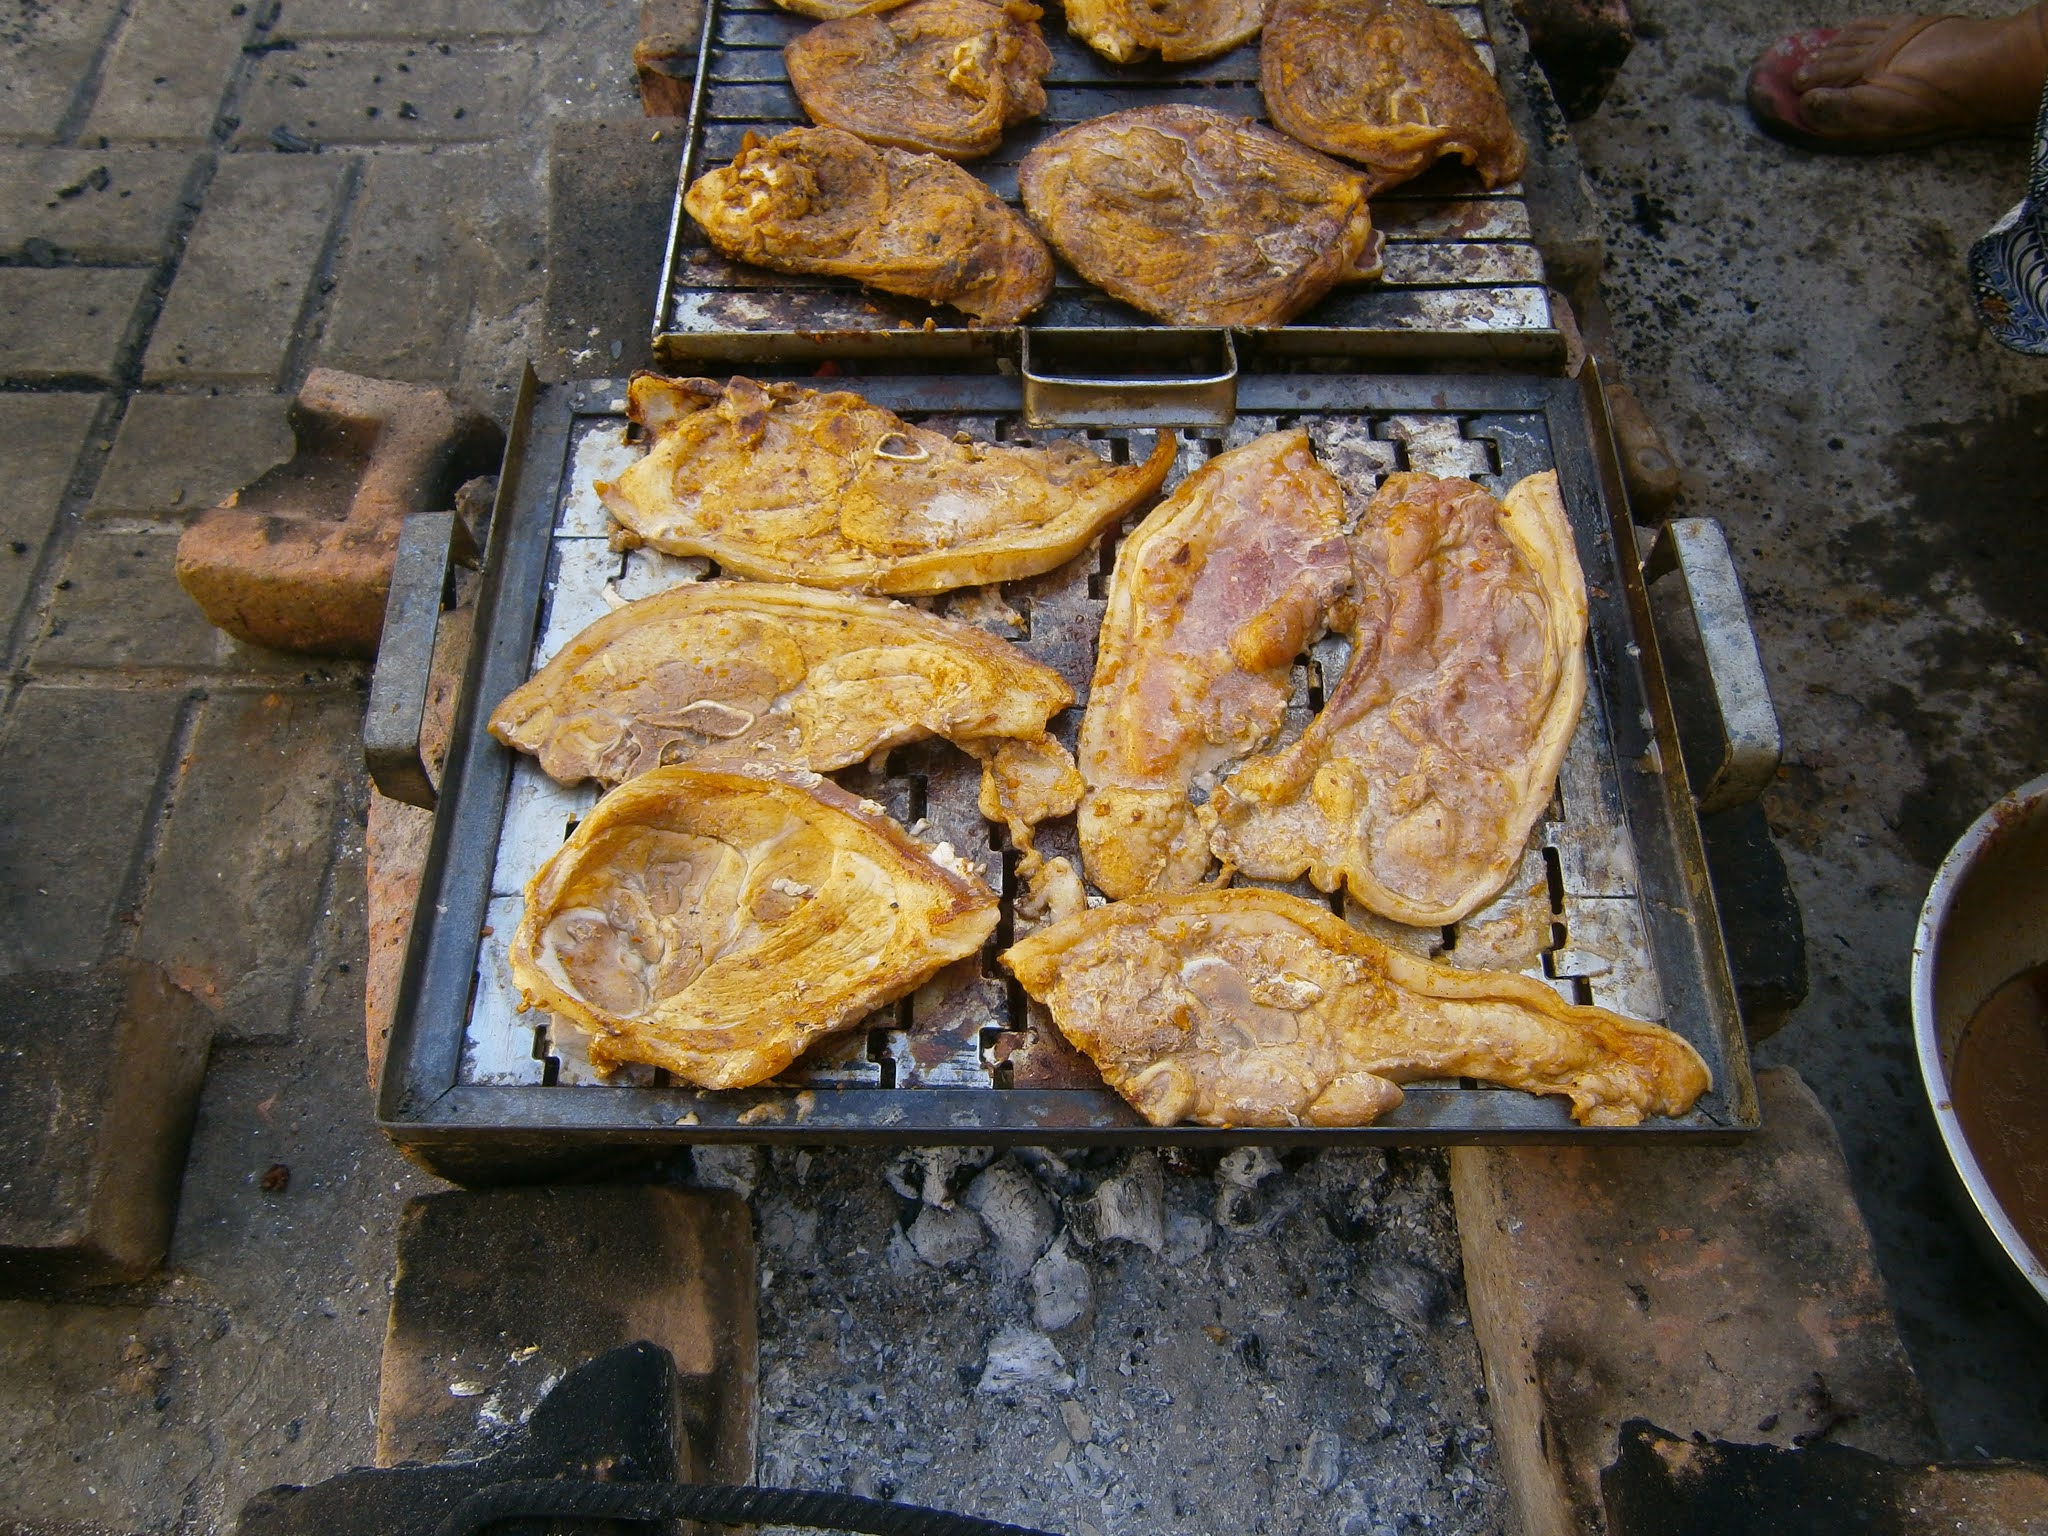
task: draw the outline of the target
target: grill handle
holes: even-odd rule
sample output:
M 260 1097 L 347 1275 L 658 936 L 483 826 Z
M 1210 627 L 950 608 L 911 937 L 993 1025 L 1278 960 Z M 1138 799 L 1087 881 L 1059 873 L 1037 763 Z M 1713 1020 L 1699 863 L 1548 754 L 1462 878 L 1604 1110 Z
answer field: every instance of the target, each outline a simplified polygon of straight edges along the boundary
M 1704 775 L 1694 774 L 1699 812 L 1705 815 L 1756 799 L 1773 778 L 1781 757 L 1782 737 L 1739 579 L 1725 534 L 1716 520 L 1706 518 L 1675 518 L 1663 524 L 1645 566 L 1646 583 L 1675 572 L 1682 584 L 1697 630 L 1718 717 L 1719 758 Z
M 1060 371 L 1062 351 L 1098 352 L 1104 341 L 1098 333 L 1037 330 L 1027 327 L 1019 330 L 1024 416 L 1028 426 L 1068 428 L 1107 427 L 1169 428 L 1229 426 L 1235 417 L 1238 370 L 1235 342 L 1230 331 L 1173 330 L 1161 332 L 1171 350 L 1161 356 L 1162 372 L 1111 376 Z M 1117 336 L 1120 354 L 1114 361 L 1126 369 L 1149 358 L 1131 358 L 1129 336 Z M 1206 356 L 1213 360 L 1198 374 L 1163 371 Z
M 365 764 L 376 789 L 386 797 L 432 811 L 438 794 L 421 750 L 421 737 L 441 610 L 454 605 L 452 566 L 477 567 L 478 551 L 470 528 L 456 511 L 415 514 L 405 520 L 397 548 L 363 730 Z

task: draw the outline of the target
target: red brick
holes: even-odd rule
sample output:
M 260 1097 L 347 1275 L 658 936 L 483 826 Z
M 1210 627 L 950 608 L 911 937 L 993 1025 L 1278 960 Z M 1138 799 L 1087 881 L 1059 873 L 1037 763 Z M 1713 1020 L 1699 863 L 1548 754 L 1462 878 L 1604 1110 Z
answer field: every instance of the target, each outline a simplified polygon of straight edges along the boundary
M 179 544 L 177 578 L 215 624 L 250 644 L 319 654 L 369 656 L 376 650 L 397 542 L 406 515 L 451 505 L 456 486 L 475 472 L 494 468 L 501 434 L 486 418 L 459 409 L 445 392 L 316 368 L 301 390 L 291 415 L 299 453 L 187 529 Z
M 1616 1459 L 1619 1426 L 1639 1417 L 1677 1434 L 1785 1445 L 1816 1434 L 1890 1458 L 1926 1457 L 1938 1449 L 1922 1393 L 1903 1349 L 1831 1121 L 1796 1072 L 1778 1069 L 1758 1074 L 1764 1129 L 1737 1146 L 1704 1148 L 1633 1146 L 1456 1149 L 1451 1162 L 1469 1305 L 1486 1372 L 1503 1472 L 1529 1536 L 1598 1529 L 1600 1471 Z

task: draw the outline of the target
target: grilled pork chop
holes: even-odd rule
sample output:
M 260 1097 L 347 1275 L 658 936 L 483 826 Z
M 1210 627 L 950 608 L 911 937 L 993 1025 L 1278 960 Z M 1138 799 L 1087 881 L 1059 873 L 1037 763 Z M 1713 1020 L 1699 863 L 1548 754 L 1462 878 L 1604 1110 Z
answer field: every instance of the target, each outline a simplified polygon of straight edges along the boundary
M 1065 0 L 1064 9 L 1069 32 L 1110 61 L 1127 65 L 1154 51 L 1166 62 L 1194 61 L 1215 57 L 1251 39 L 1260 31 L 1266 0 Z
M 926 849 L 881 812 L 812 774 L 709 772 L 684 766 L 655 769 L 609 792 L 525 889 L 525 910 L 509 952 L 513 976 L 528 1002 L 564 1017 L 591 1033 L 590 1058 L 602 1068 L 634 1061 L 660 1067 L 699 1087 L 728 1088 L 759 1083 L 783 1069 L 819 1039 L 912 990 L 944 965 L 975 952 L 998 923 L 998 898 L 944 848 Z
M 1520 481 L 1502 504 L 1473 482 L 1408 473 L 1390 475 L 1367 510 L 1351 546 L 1358 587 L 1352 622 L 1353 660 L 1303 737 L 1278 753 L 1249 761 L 1229 776 L 1213 798 L 1215 852 L 1253 877 L 1288 880 L 1305 872 L 1325 891 L 1344 883 L 1365 907 L 1402 923 L 1435 926 L 1457 921 L 1495 897 L 1518 866 L 1529 832 L 1547 803 L 1585 697 L 1586 591 L 1554 471 Z
M 917 0 L 883 15 L 866 15 L 816 26 L 784 47 L 784 58 L 791 83 L 807 114 L 818 124 L 843 129 L 873 143 L 966 161 L 996 150 L 1006 128 L 1044 112 L 1047 98 L 1040 82 L 1054 62 L 1036 23 L 1043 12 L 1024 0 Z
M 874 145 L 838 128 L 798 128 L 764 142 L 749 132 L 732 164 L 701 176 L 685 193 L 685 209 L 726 257 L 785 272 L 845 276 L 878 289 L 951 306 L 988 325 L 1013 325 L 1044 302 L 1053 284 L 1053 262 L 1042 241 L 979 180 L 945 159 Z
M 1486 187 L 1494 188 L 1521 175 L 1527 154 L 1494 78 L 1450 14 L 1425 0 L 1275 0 L 1264 30 L 1260 66 L 1262 92 L 1273 123 L 1307 145 L 1367 166 L 1375 194 L 1419 174 L 1444 155 L 1456 156 L 1475 169 Z
M 1277 133 L 1204 107 L 1170 105 L 1120 111 L 1067 129 L 1033 149 L 1020 166 L 1021 198 L 1034 224 L 1082 276 L 1119 299 L 1172 324 L 1262 326 L 1284 324 L 1343 282 L 1377 277 L 1381 242 L 1366 206 L 1366 184 L 1357 174 Z
M 776 0 L 776 4 L 788 11 L 823 21 L 828 21 L 882 13 L 901 6 L 907 0 Z
M 689 761 L 700 767 L 764 762 L 825 772 L 859 762 L 881 749 L 937 735 L 994 756 L 1000 744 L 1030 759 L 1049 750 L 1071 775 L 1072 761 L 1044 732 L 1049 719 L 1072 702 L 1073 692 L 1058 674 L 973 626 L 874 598 L 760 583 L 717 581 L 683 586 L 628 604 L 586 628 L 494 710 L 488 726 L 500 742 L 535 755 L 549 775 L 567 784 L 593 777 L 609 785 L 665 764 Z M 1043 808 L 1041 795 L 1017 797 L 1019 817 L 1030 824 L 1063 810 Z
M 1213 1126 L 1364 1126 L 1402 1102 L 1401 1083 L 1440 1077 L 1471 1077 L 1534 1093 L 1566 1096 L 1580 1124 L 1631 1125 L 1651 1114 L 1682 1115 L 1712 1083 L 1704 1063 L 1687 1041 L 1660 1026 L 1565 1002 L 1543 983 L 1509 972 L 1465 971 L 1406 956 L 1299 898 L 1260 888 L 1153 896 L 1099 907 L 1041 929 L 1001 957 L 1029 993 L 1047 1006 L 1064 1035 L 1093 1059 L 1104 1078 L 1154 1126 L 1189 1120 Z
M 928 593 L 1037 575 L 1073 558 L 1097 533 L 1156 492 L 1172 465 L 1175 439 L 1162 433 L 1148 461 L 1129 465 L 1108 464 L 1083 443 L 1064 441 L 1042 448 L 1011 447 L 969 440 L 917 427 L 853 394 L 747 381 L 672 380 L 644 372 L 629 382 L 628 415 L 651 432 L 650 451 L 615 481 L 597 486 L 609 510 L 632 536 L 670 554 L 709 556 L 737 575 L 813 586 L 894 594 Z
M 1079 767 L 1085 786 L 1078 831 L 1087 877 L 1106 894 L 1116 898 L 1195 885 L 1210 865 L 1206 810 L 1189 803 L 1189 786 L 1230 758 L 1264 745 L 1282 723 L 1294 658 L 1322 631 L 1330 605 L 1350 586 L 1350 562 L 1341 534 L 1343 507 L 1340 484 L 1314 457 L 1305 431 L 1270 433 L 1216 458 L 1190 476 L 1127 537 L 1117 553 L 1080 740 Z

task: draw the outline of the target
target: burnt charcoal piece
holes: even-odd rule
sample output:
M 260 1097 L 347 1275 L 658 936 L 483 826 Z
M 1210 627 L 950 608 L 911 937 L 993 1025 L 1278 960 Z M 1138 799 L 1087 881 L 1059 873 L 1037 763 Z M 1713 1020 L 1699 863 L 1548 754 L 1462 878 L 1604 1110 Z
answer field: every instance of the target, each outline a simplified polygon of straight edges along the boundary
M 1040 9 L 1021 0 L 921 0 L 885 15 L 858 17 L 813 28 L 785 47 L 784 57 L 792 86 L 813 122 L 849 131 L 873 143 L 966 161 L 996 150 L 1006 128 L 1041 114 L 1047 103 L 1041 81 L 1054 62 L 1037 25 Z
M 1121 300 L 1172 324 L 1260 326 L 1285 324 L 1340 283 L 1378 276 L 1380 239 L 1372 227 L 1364 181 L 1350 170 L 1272 131 L 1206 108 L 1174 105 L 1126 110 L 1079 124 L 1038 146 L 1019 170 L 1022 199 L 1032 221 L 1081 275 Z

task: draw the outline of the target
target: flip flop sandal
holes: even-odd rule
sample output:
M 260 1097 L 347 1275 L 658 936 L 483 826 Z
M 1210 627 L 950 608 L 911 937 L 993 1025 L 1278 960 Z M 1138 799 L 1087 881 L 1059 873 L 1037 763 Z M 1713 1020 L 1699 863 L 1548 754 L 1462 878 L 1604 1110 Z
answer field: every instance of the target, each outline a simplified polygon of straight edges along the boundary
M 2032 166 L 2026 198 L 1971 247 L 1968 256 L 1974 307 L 1982 324 L 2001 345 L 2033 356 L 2048 356 L 2048 91 L 2044 91 L 2042 108 L 2036 124 Z
M 1984 122 L 1966 101 L 1914 77 L 1889 72 L 1893 60 L 1906 45 L 1945 16 L 1915 16 L 1902 19 L 1872 46 L 1860 76 L 1840 89 L 1873 90 L 1900 97 L 1941 126 L 1914 133 L 1831 133 L 1807 119 L 1802 110 L 1803 93 L 1794 83 L 1794 74 L 1840 35 L 1840 29 L 1810 29 L 1781 38 L 1762 54 L 1747 80 L 1748 107 L 1760 127 L 1773 136 L 1805 149 L 1837 153 L 1879 153 L 1918 148 L 1955 139 L 2009 131 L 2001 126 Z

